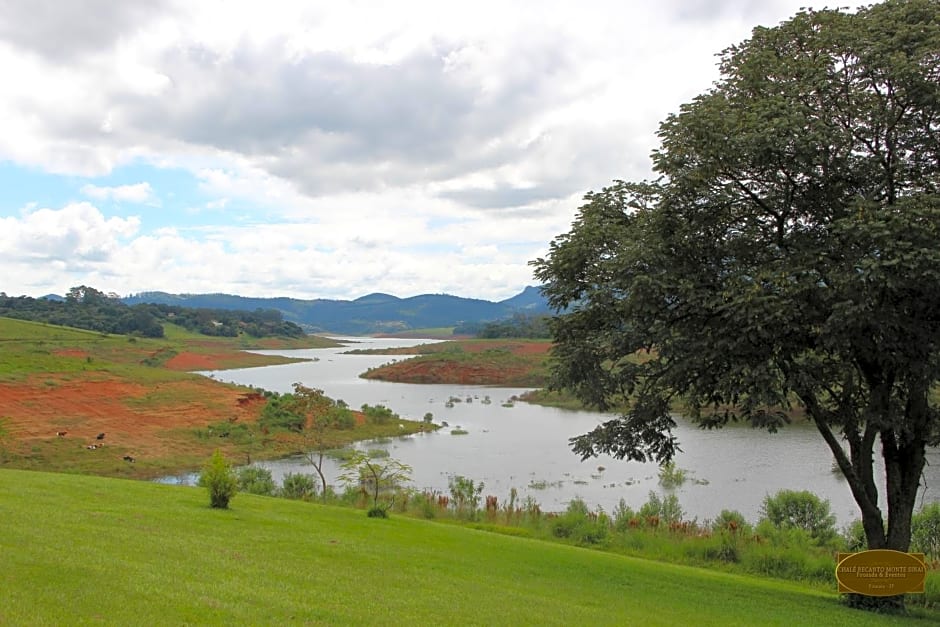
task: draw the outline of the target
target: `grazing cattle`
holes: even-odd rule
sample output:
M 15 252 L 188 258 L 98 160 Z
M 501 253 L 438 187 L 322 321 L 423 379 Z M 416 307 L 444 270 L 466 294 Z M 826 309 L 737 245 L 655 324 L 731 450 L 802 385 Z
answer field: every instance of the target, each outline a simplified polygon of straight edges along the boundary
M 57 431 L 56 434 L 59 437 L 64 437 L 67 435 L 67 431 Z
M 86 449 L 91 450 L 95 450 L 99 448 L 101 446 L 97 444 L 89 444 L 91 445 L 86 445 Z
M 123 455 L 123 460 L 128 462 L 133 463 L 135 462 L 135 458 L 129 455 L 125 455 L 124 457 Z
M 96 437 L 97 440 L 103 440 L 105 437 L 105 433 L 99 433 Z

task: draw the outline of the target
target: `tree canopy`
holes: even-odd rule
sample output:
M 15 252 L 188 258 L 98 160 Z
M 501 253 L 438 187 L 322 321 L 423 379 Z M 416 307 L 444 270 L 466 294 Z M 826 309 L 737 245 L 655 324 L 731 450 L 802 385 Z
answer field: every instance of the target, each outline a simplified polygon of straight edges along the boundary
M 557 316 L 552 323 L 555 346 L 554 386 L 571 388 L 582 400 L 604 408 L 626 400 L 624 414 L 571 441 L 575 452 L 585 458 L 602 452 L 633 460 L 667 462 L 678 452 L 673 411 L 680 409 L 704 427 L 718 427 L 736 419 L 773 431 L 801 411 L 813 422 L 831 450 L 859 506 L 869 548 L 909 549 L 912 516 L 928 446 L 937 446 L 940 433 L 937 391 L 940 363 L 940 5 L 934 0 L 897 0 L 857 10 L 804 10 L 775 28 L 755 28 L 750 39 L 722 52 L 719 82 L 662 122 L 653 162 L 656 181 L 616 183 L 587 197 L 569 232 L 554 239 L 548 255 L 532 263 Z M 880 444 L 885 467 L 884 484 L 874 471 L 875 444 Z
M 235 337 L 242 333 L 258 338 L 271 336 L 302 337 L 306 333 L 298 325 L 284 320 L 280 311 L 260 308 L 253 311 L 195 308 L 158 304 L 139 304 L 128 306 L 115 294 L 106 294 L 94 288 L 83 285 L 71 288 L 63 300 L 46 298 L 12 297 L 0 292 L 0 316 L 36 321 L 108 333 L 140 335 L 146 337 L 164 337 L 163 323 L 170 322 L 194 332 L 212 336 Z

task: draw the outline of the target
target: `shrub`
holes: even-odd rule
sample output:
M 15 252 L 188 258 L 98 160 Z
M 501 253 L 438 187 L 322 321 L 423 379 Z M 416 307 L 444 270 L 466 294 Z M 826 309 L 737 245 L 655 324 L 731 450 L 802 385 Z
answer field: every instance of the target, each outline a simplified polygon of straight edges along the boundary
M 842 535 L 842 540 L 846 551 L 851 552 L 857 552 L 867 550 L 867 538 L 861 520 L 855 519 L 843 528 Z
M 380 404 L 375 406 L 371 406 L 367 404 L 362 404 L 361 410 L 367 422 L 379 425 L 387 424 L 392 421 L 400 418 L 398 414 L 394 413 L 391 409 Z
M 372 518 L 388 518 L 387 508 L 379 505 L 373 505 L 367 512 L 367 517 Z
M 316 482 L 313 475 L 300 473 L 287 473 L 283 479 L 281 493 L 285 498 L 308 500 L 314 497 L 316 493 Z
M 636 513 L 627 505 L 625 500 L 621 498 L 618 504 L 613 511 L 613 524 L 616 531 L 620 532 L 624 532 L 633 527 L 638 526 L 638 518 Z
M 258 424 L 263 428 L 270 429 L 284 429 L 296 432 L 302 432 L 306 421 L 306 417 L 295 411 L 294 406 L 296 401 L 292 393 L 280 395 L 275 394 L 269 397 L 258 420 Z
M 752 530 L 751 526 L 746 520 L 742 513 L 735 510 L 722 510 L 716 519 L 711 523 L 711 527 L 714 532 L 727 531 L 733 533 L 749 535 Z
M 448 482 L 451 499 L 458 517 L 465 517 L 471 520 L 475 518 L 484 486 L 483 482 L 475 485 L 473 480 L 460 475 L 450 476 Z
M 679 502 L 678 497 L 674 494 L 667 495 L 662 498 L 654 492 L 650 491 L 648 497 L 648 501 L 640 509 L 638 513 L 641 519 L 651 526 L 656 526 L 661 523 L 662 524 L 678 523 L 683 521 L 685 513 Z M 655 520 L 657 524 L 650 524 Z
M 207 488 L 210 496 L 210 507 L 214 508 L 227 509 L 230 501 L 236 493 L 238 485 L 236 477 L 230 465 L 219 450 L 217 449 L 205 465 L 199 479 L 199 485 Z
M 355 417 L 353 412 L 347 407 L 336 404 L 327 411 L 326 424 L 330 425 L 341 430 L 348 430 L 355 427 Z
M 774 495 L 765 497 L 761 509 L 762 517 L 779 529 L 795 528 L 805 530 L 819 545 L 831 542 L 836 537 L 835 518 L 830 512 L 830 505 L 828 500 L 822 500 L 814 494 L 808 491 L 781 490 Z
M 433 519 L 436 515 L 436 505 L 433 493 L 424 492 L 420 493 L 416 493 L 411 500 L 410 505 L 411 509 L 426 519 Z
M 940 559 L 940 503 L 935 502 L 926 506 L 912 518 L 912 538 L 911 547 L 912 551 L 923 552 L 929 559 L 934 560 Z
M 261 467 L 247 466 L 238 470 L 237 474 L 238 490 L 244 492 L 252 494 L 270 496 L 274 494 L 276 489 L 270 470 Z
M 560 538 L 569 538 L 580 544 L 587 545 L 599 544 L 607 538 L 609 527 L 609 518 L 602 513 L 593 514 L 583 500 L 579 498 L 573 498 L 569 503 L 564 514 L 552 520 L 550 529 L 553 536 Z

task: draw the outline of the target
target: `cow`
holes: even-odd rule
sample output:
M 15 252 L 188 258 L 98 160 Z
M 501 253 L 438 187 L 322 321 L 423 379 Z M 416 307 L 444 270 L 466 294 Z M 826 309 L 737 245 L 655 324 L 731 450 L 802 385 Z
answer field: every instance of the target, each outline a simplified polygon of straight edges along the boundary
M 123 455 L 123 460 L 128 462 L 133 463 L 135 462 L 135 458 L 130 455 L 125 455 L 124 457 Z
M 104 439 L 106 434 L 102 432 L 103 433 L 99 433 L 96 437 L 97 440 L 102 440 Z
M 57 431 L 56 434 L 59 437 L 64 437 L 67 435 L 67 431 Z

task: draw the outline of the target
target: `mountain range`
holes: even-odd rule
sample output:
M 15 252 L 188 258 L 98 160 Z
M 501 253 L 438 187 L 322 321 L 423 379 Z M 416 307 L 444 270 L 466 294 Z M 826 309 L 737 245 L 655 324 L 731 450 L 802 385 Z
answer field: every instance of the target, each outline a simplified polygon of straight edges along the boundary
M 164 292 L 144 292 L 123 298 L 122 302 L 131 305 L 145 303 L 176 305 L 185 307 L 239 310 L 273 309 L 281 312 L 285 320 L 296 323 L 309 332 L 329 332 L 345 334 L 389 333 L 425 328 L 450 327 L 471 322 L 486 322 L 505 319 L 517 314 L 537 315 L 551 313 L 547 303 L 537 287 L 528 286 L 520 293 L 508 299 L 497 302 L 459 297 L 445 294 L 428 294 L 405 298 L 399 298 L 388 294 L 373 293 L 351 301 L 322 299 L 306 300 L 282 297 L 268 298 L 246 297 L 227 294 L 172 294 Z

